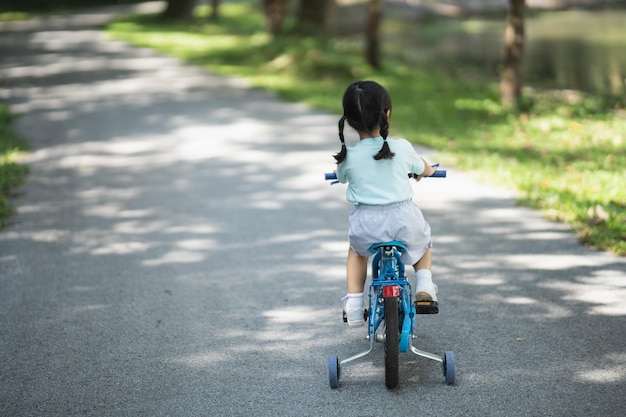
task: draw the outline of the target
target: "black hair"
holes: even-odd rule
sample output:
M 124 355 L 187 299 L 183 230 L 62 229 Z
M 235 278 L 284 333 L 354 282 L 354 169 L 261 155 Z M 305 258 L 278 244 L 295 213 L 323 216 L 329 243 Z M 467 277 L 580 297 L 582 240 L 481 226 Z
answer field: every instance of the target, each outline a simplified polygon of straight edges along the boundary
M 334 156 L 338 164 L 345 160 L 347 153 L 343 131 L 346 120 L 352 128 L 360 132 L 370 132 L 378 126 L 380 130 L 380 133 L 384 140 L 383 145 L 379 151 L 374 157 L 375 160 L 386 159 L 391 159 L 395 155 L 391 150 L 387 142 L 389 123 L 387 112 L 392 110 L 391 99 L 387 91 L 379 84 L 373 81 L 358 81 L 351 84 L 346 90 L 343 96 L 343 105 L 344 113 L 339 122 L 339 138 L 341 142 L 341 149 L 339 153 Z

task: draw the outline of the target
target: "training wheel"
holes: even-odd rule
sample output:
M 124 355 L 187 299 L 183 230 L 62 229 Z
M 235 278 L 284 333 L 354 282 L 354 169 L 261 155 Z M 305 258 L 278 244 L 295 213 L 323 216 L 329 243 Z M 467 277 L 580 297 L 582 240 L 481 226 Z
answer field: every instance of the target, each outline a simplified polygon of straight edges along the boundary
M 334 389 L 338 388 L 339 384 L 340 370 L 340 366 L 338 358 L 336 355 L 331 355 L 329 358 L 329 379 L 330 387 Z
M 443 370 L 444 375 L 447 385 L 454 385 L 455 381 L 455 362 L 454 355 L 452 351 L 444 351 Z

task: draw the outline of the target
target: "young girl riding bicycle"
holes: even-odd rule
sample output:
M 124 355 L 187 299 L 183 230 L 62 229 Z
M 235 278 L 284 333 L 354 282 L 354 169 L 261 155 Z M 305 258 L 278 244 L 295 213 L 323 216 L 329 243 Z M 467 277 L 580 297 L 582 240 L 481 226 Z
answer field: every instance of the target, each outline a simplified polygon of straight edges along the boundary
M 422 212 L 412 201 L 412 190 L 408 173 L 418 174 L 417 182 L 423 177 L 432 175 L 435 170 L 418 154 L 406 139 L 388 139 L 388 131 L 392 108 L 390 95 L 381 85 L 373 81 L 359 81 L 351 84 L 343 95 L 343 115 L 339 121 L 339 136 L 341 143 L 341 150 L 335 157 L 337 164 L 337 180 L 342 183 L 348 183 L 346 199 L 357 207 L 349 216 L 349 250 L 346 264 L 347 294 L 343 299 L 347 322 L 351 328 L 364 325 L 364 309 L 363 294 L 370 248 L 372 244 L 396 240 L 402 242 L 408 247 L 401 257 L 402 263 L 413 266 L 417 277 L 415 301 L 436 301 L 436 286 L 432 283 L 431 264 L 432 259 L 430 226 L 424 219 Z M 346 147 L 343 130 L 346 122 L 359 133 L 360 141 L 352 147 Z

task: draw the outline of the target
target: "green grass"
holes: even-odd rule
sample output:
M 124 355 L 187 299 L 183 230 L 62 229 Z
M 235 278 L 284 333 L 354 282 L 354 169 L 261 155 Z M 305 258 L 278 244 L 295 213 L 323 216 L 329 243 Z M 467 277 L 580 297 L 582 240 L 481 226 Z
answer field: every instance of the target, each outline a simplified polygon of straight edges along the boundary
M 570 224 L 582 241 L 594 247 L 626 256 L 626 115 L 621 101 L 615 98 L 590 96 L 581 93 L 526 89 L 522 111 L 511 111 L 498 105 L 497 81 L 456 63 L 446 66 L 410 64 L 403 56 L 385 56 L 384 69 L 372 70 L 362 60 L 362 45 L 355 41 L 285 37 L 272 38 L 265 33 L 263 17 L 255 3 L 222 4 L 220 22 L 214 24 L 206 19 L 207 8 L 199 8 L 196 22 L 192 24 L 174 24 L 161 21 L 156 16 L 126 17 L 110 25 L 108 31 L 112 37 L 155 49 L 220 74 L 246 77 L 253 85 L 278 92 L 285 99 L 304 102 L 337 114 L 341 113 L 340 98 L 346 86 L 356 79 L 375 79 L 388 88 L 393 100 L 392 135 L 406 137 L 441 152 L 443 162 L 456 165 L 482 177 L 519 190 L 520 202 L 543 210 L 547 217 Z M 328 151 L 335 151 L 332 141 Z
M 17 160 L 27 148 L 26 142 L 16 135 L 11 126 L 12 117 L 7 107 L 4 103 L 0 102 L 0 227 L 5 226 L 8 216 L 12 214 L 13 210 L 10 200 L 13 188 L 23 183 L 25 179 L 28 169 L 26 166 L 17 164 Z

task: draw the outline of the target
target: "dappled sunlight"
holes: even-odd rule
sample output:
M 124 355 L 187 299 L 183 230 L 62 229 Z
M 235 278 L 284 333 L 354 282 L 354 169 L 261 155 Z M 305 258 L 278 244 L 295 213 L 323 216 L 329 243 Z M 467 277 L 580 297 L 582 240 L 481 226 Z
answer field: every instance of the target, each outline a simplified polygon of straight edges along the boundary
M 519 255 L 508 255 L 502 259 L 502 263 L 514 268 L 529 268 L 550 271 L 575 268 L 576 267 L 600 267 L 606 262 L 593 257 L 586 257 L 574 255 L 558 254 L 525 255 L 521 254 Z
M 33 32 L 32 46 L 43 52 L 35 60 L 21 60 L 2 74 L 16 87 L 5 93 L 20 116 L 15 126 L 34 143 L 29 159 L 32 171 L 14 223 L 0 233 L 0 278 L 6 311 L 27 306 L 31 310 L 19 317 L 21 329 L 7 328 L 9 350 L 25 364 L 23 353 L 46 348 L 50 375 L 68 375 L 68 367 L 80 367 L 83 383 L 124 370 L 124 378 L 110 382 L 117 390 L 144 389 L 147 380 L 163 377 L 168 381 L 165 391 L 192 376 L 198 393 L 212 400 L 223 387 L 240 386 L 245 392 L 255 383 L 281 391 L 319 385 L 327 389 L 327 355 L 356 353 L 368 347 L 364 329 L 350 329 L 342 322 L 348 216 L 353 207 L 345 201 L 345 185 L 329 185 L 322 175 L 337 168 L 331 155 L 339 150 L 336 115 L 322 114 L 302 105 L 285 104 L 239 80 L 216 77 L 144 49 L 136 50 L 117 42 L 103 44 L 97 31 L 62 31 Z M 623 347 L 602 338 L 625 314 L 624 261 L 581 249 L 568 229 L 546 222 L 531 211 L 515 207 L 511 194 L 481 184 L 447 166 L 448 178 L 413 182 L 415 198 L 433 229 L 433 275 L 439 287 L 440 315 L 416 319 L 419 347 L 457 350 L 461 382 L 455 391 L 465 397 L 506 384 L 538 382 L 557 390 L 559 377 L 582 384 L 621 383 L 626 377 Z M 383 348 L 378 343 L 371 357 L 344 369 L 357 398 L 378 387 L 388 397 L 383 381 Z M 403 382 L 413 394 L 415 386 L 440 390 L 439 366 L 403 356 Z M 562 365 L 557 360 L 587 348 L 598 355 Z M 322 401 L 332 394 L 339 405 L 346 391 L 317 391 Z M 48 380 L 27 382 L 46 393 Z M 448 396 L 429 391 L 423 397 L 428 401 Z M 80 54 L 61 55 L 63 49 L 79 50 Z M 346 131 L 351 144 L 356 134 Z
M 109 204 L 104 203 L 104 204 L 94 207 L 90 207 L 85 210 L 85 214 L 96 217 L 107 218 L 112 218 L 133 219 L 149 217 L 153 214 L 153 210 L 149 209 L 129 210 L 124 210 L 121 205 Z
M 508 231 L 503 237 L 508 240 L 538 240 L 542 241 L 553 240 L 567 240 L 571 239 L 571 232 L 567 231 L 541 231 L 525 233 L 511 233 Z
M 347 239 L 343 240 L 339 240 L 322 242 L 319 248 L 327 253 L 340 252 L 342 256 L 347 254 L 347 250 L 349 246 Z
M 498 286 L 504 284 L 506 281 L 502 277 L 498 276 L 488 277 L 490 276 L 484 276 L 479 278 L 475 278 L 467 281 L 467 284 L 471 285 L 482 286 Z M 464 270 L 468 266 L 466 265 L 461 266 Z M 470 267 L 466 269 L 471 269 Z
M 609 384 L 618 383 L 626 381 L 626 353 L 620 352 L 622 353 L 609 354 L 602 358 L 601 357 L 603 364 L 592 368 L 593 360 L 591 364 L 583 366 L 584 369 L 577 371 L 577 378 L 585 382 L 589 382 L 605 384 Z
M 76 307 L 74 311 L 77 313 L 87 312 L 91 311 L 107 309 L 111 307 L 108 305 L 100 304 L 98 305 L 87 305 Z
M 293 308 L 265 311 L 263 316 L 268 318 L 271 323 L 289 323 L 310 322 L 314 319 L 322 319 L 324 315 L 327 315 L 327 312 L 320 313 L 319 309 L 311 307 L 298 306 Z
M 113 188 L 96 186 L 83 190 L 77 190 L 76 193 L 79 198 L 81 198 L 87 202 L 90 201 L 96 202 L 101 201 L 110 201 L 105 204 L 111 204 L 111 201 L 119 201 L 131 200 L 140 194 L 139 190 L 135 188 L 125 188 L 119 187 Z M 98 208 L 90 207 L 87 210 L 93 210 Z
M 166 264 L 187 263 L 195 263 L 200 262 L 206 259 L 208 255 L 206 252 L 195 252 L 178 250 L 175 250 L 162 254 L 156 259 L 145 259 L 142 263 L 147 266 L 157 266 Z
M 122 242 L 118 242 L 104 243 L 97 247 L 92 249 L 90 253 L 94 255 L 127 255 L 147 252 L 153 245 L 148 243 L 132 241 L 126 241 Z
M 184 240 L 180 240 L 176 242 L 176 246 L 181 247 L 179 248 L 183 249 L 198 251 L 207 251 L 212 249 L 217 246 L 215 240 L 211 239 L 186 239 Z
M 230 364 L 239 368 L 241 364 L 270 355 L 277 355 L 284 360 L 297 360 L 302 354 L 303 349 L 309 351 L 326 345 L 327 341 L 319 336 L 321 330 L 319 323 L 328 323 L 332 318 L 333 312 L 326 310 L 320 310 L 311 306 L 296 306 L 272 309 L 260 312 L 259 317 L 253 317 L 236 314 L 226 318 L 230 324 L 229 328 L 220 331 L 218 336 L 220 340 L 220 346 L 207 351 L 200 350 L 159 360 L 182 365 L 192 368 L 204 369 Z M 281 369 L 267 369 L 271 374 L 280 373 Z
M 203 368 L 220 363 L 232 361 L 232 352 L 219 352 L 212 349 L 205 352 L 200 352 L 188 355 L 182 357 L 166 358 L 161 359 L 163 362 L 172 363 L 194 368 Z
M 472 258 L 469 259 L 461 259 L 455 262 L 455 267 L 464 270 L 470 270 L 486 268 L 494 268 L 493 262 L 493 258 L 490 259 Z
M 620 271 L 602 270 L 592 276 L 584 277 L 579 279 L 574 282 L 570 281 L 555 281 L 538 284 L 543 288 L 559 291 L 563 293 L 563 299 L 569 301 L 575 301 L 579 303 L 587 303 L 592 305 L 589 309 L 589 314 L 593 315 L 616 316 L 626 316 L 626 306 L 624 302 L 626 299 L 626 284 Z
M 507 297 L 509 298 L 504 298 L 503 301 L 510 304 L 521 305 L 528 305 L 537 304 L 538 300 L 525 297 Z
M 137 235 L 148 234 L 160 231 L 167 223 L 166 221 L 162 220 L 155 221 L 155 220 L 150 221 L 146 220 L 141 221 L 137 220 L 130 221 L 121 221 L 116 223 L 113 227 L 112 231 L 116 233 L 123 234 L 128 234 Z
M 441 244 L 457 244 L 462 242 L 463 241 L 463 237 L 458 235 L 445 235 L 443 236 L 437 236 L 436 239 L 435 243 L 436 245 Z
M 305 242 L 315 238 L 318 239 L 322 239 L 328 236 L 334 236 L 334 234 L 328 232 L 323 230 L 314 230 L 312 231 L 308 231 L 304 233 L 288 234 L 284 234 L 271 237 L 256 243 L 256 245 L 268 245 L 268 246 L 277 244 L 299 242 Z
M 189 225 L 170 225 L 164 228 L 162 231 L 164 234 L 185 235 L 187 236 L 192 235 L 208 235 L 217 233 L 219 229 L 213 225 L 209 224 L 191 224 Z
M 35 231 L 28 233 L 19 233 L 9 232 L 6 236 L 10 239 L 15 239 L 28 238 L 35 242 L 44 242 L 49 243 L 61 241 L 66 239 L 70 236 L 70 232 L 66 230 L 50 229 L 46 230 L 41 230 Z

